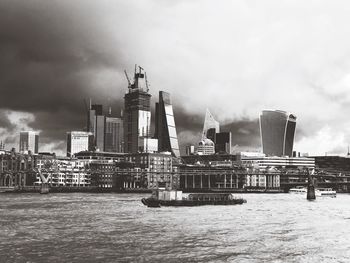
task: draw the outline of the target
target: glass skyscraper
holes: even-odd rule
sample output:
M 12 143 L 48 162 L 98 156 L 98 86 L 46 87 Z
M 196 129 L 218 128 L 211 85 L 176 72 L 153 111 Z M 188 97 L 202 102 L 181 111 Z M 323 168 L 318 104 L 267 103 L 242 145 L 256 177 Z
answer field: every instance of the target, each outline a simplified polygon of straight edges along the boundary
M 179 147 L 176 129 L 174 115 L 169 93 L 160 90 L 159 95 L 159 103 L 156 103 L 156 115 L 155 136 L 158 140 L 158 152 L 166 151 L 171 152 L 174 156 L 179 157 L 180 155 Z
M 202 140 L 206 138 L 210 138 L 208 139 L 214 140 L 215 134 L 220 132 L 220 125 L 218 121 L 216 121 L 208 109 L 207 108 L 204 123 L 202 136 Z
M 87 131 L 93 133 L 94 138 L 94 142 L 93 143 L 92 148 L 102 151 L 104 150 L 105 138 L 105 130 L 106 118 L 103 114 L 103 106 L 98 104 L 93 104 L 95 105 L 90 105 L 90 108 L 88 112 L 88 116 Z
M 33 131 L 24 131 L 20 132 L 20 141 L 19 148 L 20 152 L 24 153 L 28 153 L 30 151 L 33 153 L 38 153 L 39 143 L 39 136 L 37 132 Z
M 105 144 L 104 151 L 109 152 L 123 152 L 123 121 L 121 118 L 111 117 L 106 117 L 105 138 Z
M 278 110 L 264 110 L 260 116 L 260 129 L 262 145 L 263 153 L 269 156 L 288 156 L 292 157 L 293 149 L 294 138 L 296 125 L 296 116 L 287 112 Z
M 230 132 L 223 132 L 219 133 L 216 133 L 215 136 L 215 152 L 218 153 L 222 153 L 231 154 L 232 135 L 232 133 Z

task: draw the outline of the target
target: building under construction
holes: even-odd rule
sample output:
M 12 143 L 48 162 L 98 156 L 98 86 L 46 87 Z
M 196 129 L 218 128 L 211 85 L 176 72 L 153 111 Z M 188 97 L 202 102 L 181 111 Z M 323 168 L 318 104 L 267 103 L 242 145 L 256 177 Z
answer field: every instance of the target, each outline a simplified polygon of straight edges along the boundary
M 140 148 L 146 148 L 145 151 L 147 152 L 148 144 L 154 142 L 149 140 L 150 134 L 151 112 L 150 106 L 151 96 L 148 91 L 149 91 L 146 73 L 144 72 L 143 68 L 135 66 L 134 78 L 132 82 L 125 71 L 128 82 L 128 91 L 124 97 L 124 151 L 127 153 L 136 153 L 140 151 Z

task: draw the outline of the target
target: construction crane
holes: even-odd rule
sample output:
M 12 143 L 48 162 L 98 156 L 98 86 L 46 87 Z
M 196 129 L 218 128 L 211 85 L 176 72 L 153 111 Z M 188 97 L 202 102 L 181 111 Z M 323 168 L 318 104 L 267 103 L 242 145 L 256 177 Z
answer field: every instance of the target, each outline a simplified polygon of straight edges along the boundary
M 147 78 L 146 71 L 145 73 L 145 80 L 147 91 L 148 93 L 149 91 L 149 84 Z
M 132 85 L 129 77 L 126 70 L 124 70 L 124 72 L 128 82 L 128 86 L 130 90 L 131 89 L 131 85 Z

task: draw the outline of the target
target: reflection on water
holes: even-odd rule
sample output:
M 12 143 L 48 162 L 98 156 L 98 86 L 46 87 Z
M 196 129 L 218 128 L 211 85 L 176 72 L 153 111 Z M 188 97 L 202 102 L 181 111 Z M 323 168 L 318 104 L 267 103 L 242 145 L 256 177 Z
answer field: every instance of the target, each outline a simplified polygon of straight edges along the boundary
M 233 206 L 175 207 L 149 208 L 143 206 L 140 200 L 144 195 L 134 194 L 95 194 L 78 193 L 74 194 L 0 194 L 0 262 L 177 262 L 350 262 L 350 195 L 338 194 L 337 198 L 320 198 L 312 203 L 299 196 L 286 194 L 248 194 L 243 196 L 249 203 Z

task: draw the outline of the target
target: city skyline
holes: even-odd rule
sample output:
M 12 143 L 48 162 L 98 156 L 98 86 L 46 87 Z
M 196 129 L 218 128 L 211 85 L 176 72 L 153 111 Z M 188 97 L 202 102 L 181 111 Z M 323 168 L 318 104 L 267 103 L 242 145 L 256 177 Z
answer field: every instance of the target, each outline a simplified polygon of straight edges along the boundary
M 112 105 L 113 111 L 119 112 L 122 107 L 126 86 L 124 68 L 131 72 L 134 62 L 144 66 L 149 75 L 153 106 L 159 89 L 171 93 L 181 149 L 189 142 L 196 143 L 201 132 L 205 109 L 209 108 L 226 130 L 232 131 L 232 141 L 236 149 L 258 150 L 260 146 L 258 116 L 260 111 L 271 108 L 294 112 L 298 117 L 298 126 L 295 137 L 295 150 L 317 154 L 334 153 L 345 154 L 350 140 L 350 123 L 345 112 L 350 109 L 349 77 L 350 67 L 348 62 L 349 44 L 343 37 L 349 30 L 346 26 L 350 19 L 347 15 L 350 5 L 346 3 L 337 5 L 326 1 L 304 4 L 302 12 L 297 3 L 282 3 L 278 1 L 269 1 L 265 3 L 244 3 L 227 1 L 214 8 L 210 1 L 198 2 L 157 3 L 147 4 L 130 1 L 126 4 L 116 0 L 112 5 L 106 2 L 54 1 L 50 3 L 38 2 L 14 2 L 0 1 L 0 8 L 7 14 L 0 18 L 0 53 L 2 57 L 0 67 L 3 78 L 0 82 L 2 93 L 0 100 L 0 138 L 8 148 L 17 147 L 19 130 L 31 130 L 40 131 L 40 150 L 64 152 L 66 131 L 84 130 L 85 123 L 83 99 L 90 97 L 99 104 Z M 202 18 L 193 20 L 194 15 Z

